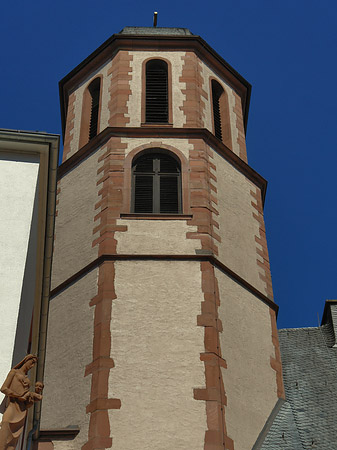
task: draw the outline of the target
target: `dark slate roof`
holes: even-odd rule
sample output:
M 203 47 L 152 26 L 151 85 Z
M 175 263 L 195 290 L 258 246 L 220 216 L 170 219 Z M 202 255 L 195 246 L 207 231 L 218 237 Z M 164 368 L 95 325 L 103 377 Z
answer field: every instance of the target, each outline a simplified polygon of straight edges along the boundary
M 284 402 L 280 409 L 271 426 L 262 446 L 260 446 L 260 450 L 279 450 L 302 449 L 301 439 L 297 428 L 293 412 L 289 402 Z
M 126 27 L 121 30 L 119 34 L 138 35 L 147 35 L 145 36 L 154 35 L 170 35 L 175 36 L 173 35 L 184 36 L 193 36 L 192 32 L 186 28 L 180 28 L 158 27 Z
M 276 450 L 280 449 L 289 450 L 298 449 L 337 450 L 337 348 L 333 347 L 335 343 L 334 328 L 332 322 L 328 322 L 319 327 L 279 330 L 279 335 L 282 360 L 286 399 L 268 428 L 262 445 L 256 448 L 263 450 Z

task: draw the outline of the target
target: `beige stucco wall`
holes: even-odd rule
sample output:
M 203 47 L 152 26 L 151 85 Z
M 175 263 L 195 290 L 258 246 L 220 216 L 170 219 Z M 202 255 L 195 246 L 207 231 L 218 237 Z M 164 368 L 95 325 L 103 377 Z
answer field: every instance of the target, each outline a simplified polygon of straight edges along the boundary
M 115 284 L 117 299 L 113 301 L 111 330 L 112 336 L 112 345 L 111 354 L 116 366 L 110 371 L 110 398 L 121 398 L 121 410 L 109 410 L 113 441 L 113 448 L 127 450 L 137 449 L 186 450 L 186 449 L 203 450 L 206 425 L 205 402 L 193 400 L 193 388 L 205 386 L 204 364 L 200 361 L 200 352 L 204 351 L 204 329 L 196 326 L 196 318 L 200 311 L 200 305 L 202 300 L 200 263 L 188 262 L 120 261 L 115 264 L 116 269 Z
M 108 72 L 112 64 L 111 59 L 103 65 L 88 77 L 78 86 L 74 92 L 75 94 L 74 126 L 71 132 L 72 136 L 70 143 L 70 152 L 67 157 L 69 157 L 79 149 L 79 144 L 81 124 L 82 110 L 83 99 L 84 91 L 97 76 L 102 76 L 101 83 L 101 87 L 102 93 L 101 97 L 102 101 L 101 106 L 100 124 L 98 132 L 102 131 L 108 126 L 108 122 L 110 115 L 108 106 L 110 99 L 109 89 L 111 84 L 111 74 L 108 76 Z
M 93 229 L 98 224 L 94 222 L 94 216 L 99 212 L 95 209 L 95 205 L 99 200 L 98 191 L 101 187 L 96 186 L 98 165 L 97 160 L 104 150 L 102 148 L 83 161 L 60 180 L 60 187 L 61 191 L 58 197 L 59 203 L 57 206 L 58 214 L 55 225 L 55 236 L 54 251 L 52 273 L 52 289 L 84 267 L 90 262 L 97 257 L 97 247 L 92 249 L 92 243 L 95 238 L 93 234 Z
M 253 185 L 244 175 L 227 162 L 215 152 L 213 161 L 216 166 L 216 174 L 217 180 L 216 184 L 219 216 L 215 217 L 219 224 L 219 233 L 221 237 L 221 243 L 218 244 L 219 252 L 219 259 L 232 270 L 263 293 L 265 292 L 265 283 L 260 279 L 259 274 L 262 271 L 256 263 L 257 257 L 255 236 L 259 236 L 259 223 L 253 216 L 253 212 L 256 212 L 251 203 L 253 199 L 250 193 Z
M 227 369 L 222 369 L 222 372 L 227 399 L 225 414 L 228 435 L 234 440 L 235 450 L 251 450 L 251 449 L 277 401 L 276 372 L 271 368 L 270 358 L 276 356 L 272 342 L 272 334 L 269 307 L 222 272 L 216 270 L 220 293 L 220 300 L 219 315 L 223 325 L 223 331 L 220 335 L 220 340 L 223 357 L 227 363 Z
M 99 233 L 93 234 L 93 230 L 100 222 L 93 219 L 100 209 L 95 210 L 95 206 L 101 197 L 97 194 L 103 185 L 96 186 L 97 181 L 103 174 L 97 175 L 97 170 L 103 166 L 104 161 L 98 162 L 99 157 L 106 151 L 106 145 L 83 161 L 60 180 L 59 204 L 57 206 L 58 214 L 56 218 L 54 252 L 52 272 L 52 289 L 80 270 L 97 257 L 97 246 L 93 248 L 92 243 Z M 116 232 L 119 253 L 166 253 L 185 253 L 194 254 L 196 248 L 200 248 L 200 241 L 195 239 L 186 239 L 186 233 L 196 231 L 196 227 L 187 225 L 186 221 L 139 221 L 120 219 L 117 225 L 128 225 L 128 232 Z M 134 139 L 128 138 L 121 138 L 122 144 L 127 144 L 125 155 L 139 146 L 157 143 L 158 147 L 163 146 L 173 147 L 177 149 L 188 159 L 190 150 L 193 149 L 193 145 L 189 144 L 187 139 L 155 139 L 151 141 L 145 138 Z M 135 241 L 141 237 L 140 243 Z
M 132 73 L 132 79 L 130 83 L 131 94 L 128 102 L 128 106 L 130 121 L 126 126 L 140 127 L 141 121 L 142 67 L 144 61 L 150 58 L 163 58 L 167 60 L 171 63 L 172 73 L 172 82 L 171 86 L 172 92 L 172 105 L 173 127 L 183 127 L 186 121 L 185 115 L 180 108 L 182 106 L 186 96 L 181 91 L 186 88 L 186 83 L 180 82 L 179 79 L 182 75 L 183 63 L 182 56 L 185 56 L 185 52 L 175 51 L 164 51 L 160 52 L 156 51 L 130 51 L 129 54 L 133 56 L 133 60 L 131 61 Z
M 237 142 L 238 135 L 238 131 L 236 127 L 236 122 L 237 118 L 234 111 L 235 103 L 235 98 L 233 93 L 233 89 L 226 83 L 226 81 L 219 77 L 217 73 L 212 70 L 208 65 L 201 61 L 202 72 L 203 80 L 204 80 L 203 87 L 204 91 L 207 92 L 209 101 L 205 101 L 204 127 L 213 133 L 212 112 L 211 110 L 212 106 L 212 99 L 210 81 L 211 78 L 215 78 L 223 88 L 227 94 L 228 98 L 229 114 L 230 118 L 232 147 L 231 146 L 232 151 L 238 155 L 240 154 L 240 150 L 239 146 Z
M 50 301 L 46 357 L 44 398 L 42 404 L 42 412 L 41 429 L 58 429 L 76 425 L 80 426 L 80 432 L 75 440 L 63 443 L 55 442 L 55 449 L 79 449 L 87 441 L 89 417 L 86 413 L 86 406 L 90 403 L 91 376 L 84 377 L 85 366 L 92 362 L 93 336 L 93 318 L 94 308 L 89 307 L 90 300 L 96 295 L 98 270 L 93 270 Z
M 200 241 L 193 239 L 186 239 L 186 233 L 191 232 L 197 232 L 197 227 L 193 226 L 187 225 L 186 221 L 180 220 L 139 220 L 121 219 L 117 221 L 117 225 L 127 225 L 129 231 L 125 232 L 116 232 L 116 238 L 118 242 L 117 247 L 118 253 L 123 254 L 187 254 L 191 255 L 195 254 L 195 249 L 200 247 Z

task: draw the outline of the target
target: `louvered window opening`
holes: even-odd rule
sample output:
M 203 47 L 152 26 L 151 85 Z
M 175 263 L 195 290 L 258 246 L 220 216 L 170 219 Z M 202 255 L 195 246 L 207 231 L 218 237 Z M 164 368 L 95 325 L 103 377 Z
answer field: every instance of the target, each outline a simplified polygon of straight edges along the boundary
M 90 115 L 89 134 L 89 140 L 93 139 L 97 134 L 98 128 L 99 101 L 100 97 L 100 79 L 98 78 L 98 79 L 94 80 L 89 87 L 89 91 L 91 96 L 91 111 Z
M 146 123 L 168 123 L 168 71 L 167 62 L 160 60 L 151 60 L 146 65 Z
M 172 214 L 181 213 L 181 173 L 179 163 L 173 158 L 167 155 L 157 154 L 146 154 L 137 159 L 133 165 L 133 211 L 136 213 L 153 213 Z
M 214 80 L 212 80 L 212 93 L 213 109 L 214 129 L 214 133 L 217 138 L 221 140 L 222 140 L 222 132 L 221 117 L 220 102 L 220 98 L 223 92 L 223 90 L 221 86 Z

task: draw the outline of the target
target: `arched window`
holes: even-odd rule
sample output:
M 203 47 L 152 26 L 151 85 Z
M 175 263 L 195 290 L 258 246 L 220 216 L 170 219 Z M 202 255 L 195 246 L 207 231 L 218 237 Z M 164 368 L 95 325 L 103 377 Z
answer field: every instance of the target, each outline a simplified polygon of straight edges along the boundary
M 147 61 L 146 66 L 146 91 L 145 114 L 145 121 L 148 123 L 168 123 L 169 118 L 168 97 L 168 66 L 166 62 L 162 60 L 154 60 Z
M 97 135 L 98 127 L 99 108 L 100 90 L 100 86 L 101 82 L 100 78 L 96 78 L 89 86 L 88 88 L 91 98 L 90 122 L 89 125 L 89 141 Z
M 181 171 L 180 164 L 177 159 L 165 153 L 159 153 L 148 153 L 135 158 L 132 165 L 133 188 L 132 197 L 132 210 L 136 213 L 164 213 L 168 214 L 181 213 L 182 209 L 181 200 Z
M 100 107 L 101 79 L 102 78 L 98 77 L 93 80 L 85 90 L 83 96 L 82 112 L 79 145 L 80 148 L 87 144 L 91 140 L 98 134 L 99 130 L 99 115 Z
M 231 148 L 231 142 L 230 119 L 229 114 L 228 99 L 227 94 L 222 87 L 216 80 L 212 80 L 211 83 L 212 96 L 213 116 L 214 135 L 226 145 Z

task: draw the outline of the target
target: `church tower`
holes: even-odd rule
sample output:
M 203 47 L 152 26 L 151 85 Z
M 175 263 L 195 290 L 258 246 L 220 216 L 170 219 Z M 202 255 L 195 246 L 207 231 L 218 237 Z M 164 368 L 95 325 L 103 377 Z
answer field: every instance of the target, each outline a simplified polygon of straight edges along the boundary
M 40 422 L 39 449 L 194 450 L 251 450 L 279 398 L 284 396 L 276 323 L 277 308 L 273 298 L 263 213 L 266 182 L 247 162 L 245 138 L 250 92 L 250 85 L 200 37 L 182 28 L 128 28 L 110 38 L 60 82 L 64 143 L 63 161 L 58 172 L 57 210 L 45 373 L 45 389 Z

